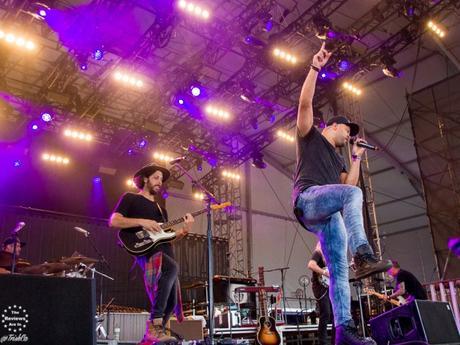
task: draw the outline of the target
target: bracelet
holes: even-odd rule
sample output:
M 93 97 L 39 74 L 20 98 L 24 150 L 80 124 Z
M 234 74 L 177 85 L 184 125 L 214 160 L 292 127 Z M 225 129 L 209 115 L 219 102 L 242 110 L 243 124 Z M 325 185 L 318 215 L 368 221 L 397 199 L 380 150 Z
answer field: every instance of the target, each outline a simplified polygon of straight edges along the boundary
M 352 154 L 351 159 L 352 157 L 352 161 L 361 160 L 361 157 L 354 154 Z
M 310 64 L 310 68 L 319 73 L 320 72 L 320 68 L 317 67 L 312 64 Z

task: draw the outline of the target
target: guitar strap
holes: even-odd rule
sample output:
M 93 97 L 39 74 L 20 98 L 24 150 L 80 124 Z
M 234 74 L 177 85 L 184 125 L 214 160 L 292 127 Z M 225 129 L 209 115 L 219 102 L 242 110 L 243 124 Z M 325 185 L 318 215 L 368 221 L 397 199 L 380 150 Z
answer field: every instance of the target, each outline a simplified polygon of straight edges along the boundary
M 160 213 L 164 224 L 165 223 L 167 222 L 167 221 L 164 216 L 164 214 L 159 204 L 157 203 L 159 202 L 155 202 L 156 205 L 159 210 Z

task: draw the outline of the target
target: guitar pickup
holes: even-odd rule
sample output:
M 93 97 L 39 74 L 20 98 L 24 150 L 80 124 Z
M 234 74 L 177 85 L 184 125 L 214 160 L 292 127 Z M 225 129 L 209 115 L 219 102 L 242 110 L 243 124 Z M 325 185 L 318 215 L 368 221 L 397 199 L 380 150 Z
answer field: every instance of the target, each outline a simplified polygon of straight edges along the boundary
M 135 234 L 138 239 L 142 239 L 146 237 L 145 235 L 145 231 L 141 230 L 143 231 L 139 231 L 135 233 Z

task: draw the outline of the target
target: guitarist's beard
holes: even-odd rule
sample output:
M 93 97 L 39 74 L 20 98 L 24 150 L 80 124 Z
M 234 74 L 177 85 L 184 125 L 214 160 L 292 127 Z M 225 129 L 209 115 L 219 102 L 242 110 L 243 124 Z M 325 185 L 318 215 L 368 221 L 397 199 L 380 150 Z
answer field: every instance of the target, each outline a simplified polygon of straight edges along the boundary
M 161 188 L 161 186 L 159 185 L 155 185 L 151 184 L 148 180 L 147 185 L 147 189 L 150 194 L 154 196 L 156 196 L 159 192 Z M 158 190 L 155 190 L 156 189 Z

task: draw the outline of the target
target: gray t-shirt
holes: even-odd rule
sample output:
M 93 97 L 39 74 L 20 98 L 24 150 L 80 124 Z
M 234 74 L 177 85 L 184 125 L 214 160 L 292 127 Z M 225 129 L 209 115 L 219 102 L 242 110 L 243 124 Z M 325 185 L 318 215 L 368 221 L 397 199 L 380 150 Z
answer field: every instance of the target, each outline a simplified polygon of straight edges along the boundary
M 292 195 L 294 206 L 297 199 L 298 195 L 308 188 L 312 186 L 332 184 L 341 184 L 340 178 L 341 172 L 346 172 L 346 166 L 343 157 L 337 153 L 335 148 L 327 140 L 314 126 L 304 137 L 300 136 L 298 130 L 296 136 L 296 148 L 297 164 L 294 177 L 294 187 Z

